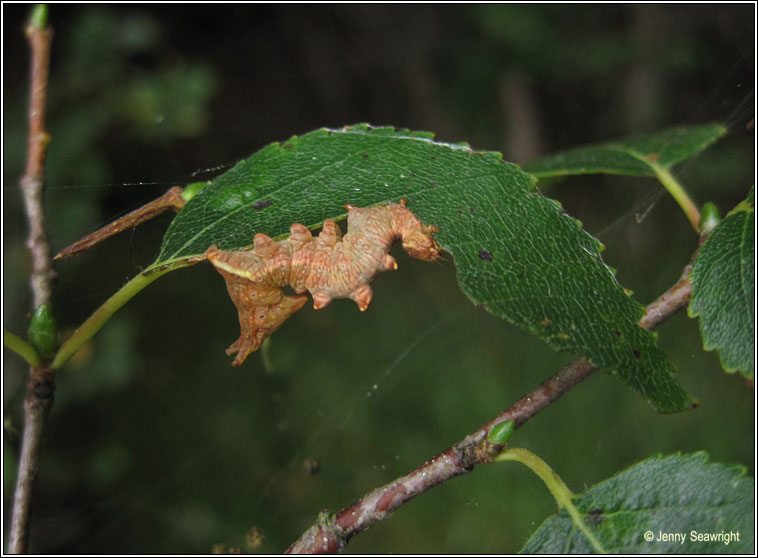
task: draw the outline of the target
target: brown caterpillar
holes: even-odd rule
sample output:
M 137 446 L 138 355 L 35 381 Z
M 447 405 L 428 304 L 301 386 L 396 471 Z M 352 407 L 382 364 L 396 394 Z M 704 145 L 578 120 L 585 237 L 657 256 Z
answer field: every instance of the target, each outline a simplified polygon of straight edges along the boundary
M 305 304 L 308 297 L 300 293 L 308 291 L 312 294 L 315 309 L 325 308 L 335 298 L 352 298 L 362 312 L 367 309 L 373 297 L 373 292 L 369 284 L 380 271 L 397 269 L 397 262 L 389 253 L 392 244 L 399 239 L 408 255 L 426 261 L 434 261 L 440 258 L 441 249 L 430 233 L 437 232 L 436 226 L 423 224 L 406 206 L 405 198 L 399 204 L 370 208 L 358 208 L 348 204 L 348 231 L 343 237 L 334 220 L 326 219 L 321 232 L 315 239 L 304 225 L 296 224 L 291 225 L 289 238 L 278 242 L 261 233 L 255 236 L 253 250 L 221 251 L 214 244 L 205 251 L 207 258 L 225 279 L 230 296 L 237 308 L 241 331 L 240 337 L 226 350 L 227 354 L 237 353 L 232 365 L 239 366 L 272 333 L 290 316 Z M 298 296 L 285 295 L 281 287 L 289 284 Z

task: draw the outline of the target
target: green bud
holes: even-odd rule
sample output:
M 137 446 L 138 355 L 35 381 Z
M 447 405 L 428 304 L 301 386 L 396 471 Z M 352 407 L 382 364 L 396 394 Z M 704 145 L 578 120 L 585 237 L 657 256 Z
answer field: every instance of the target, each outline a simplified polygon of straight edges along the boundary
M 714 204 L 710 202 L 703 204 L 700 217 L 699 228 L 701 233 L 710 233 L 720 221 L 718 210 Z
M 52 357 L 58 345 L 58 327 L 56 321 L 47 305 L 41 304 L 35 311 L 30 321 L 28 336 L 30 343 L 35 347 L 42 358 L 45 359 Z
M 515 429 L 515 421 L 509 420 L 498 424 L 491 429 L 487 435 L 488 441 L 494 444 L 501 444 L 506 443 L 513 433 Z
M 190 184 L 184 187 L 181 196 L 184 200 L 188 202 L 204 187 L 209 184 L 209 181 L 203 181 Z
M 32 26 L 38 29 L 44 29 L 47 25 L 48 13 L 47 4 L 37 4 L 33 9 L 31 13 L 30 20 Z

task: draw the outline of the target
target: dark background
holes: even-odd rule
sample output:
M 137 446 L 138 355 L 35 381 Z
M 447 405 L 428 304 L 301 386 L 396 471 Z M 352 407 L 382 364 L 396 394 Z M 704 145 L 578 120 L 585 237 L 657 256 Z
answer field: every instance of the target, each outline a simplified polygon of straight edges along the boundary
M 49 97 L 48 217 L 54 251 L 176 185 L 212 177 L 270 142 L 317 129 L 361 122 L 433 131 L 441 141 L 467 141 L 476 149 L 497 150 L 516 163 L 584 143 L 617 139 L 683 124 L 725 123 L 729 136 L 679 168 L 676 174 L 697 202 L 715 201 L 723 215 L 745 196 L 754 181 L 754 5 L 277 5 L 53 5 L 49 17 L 55 29 Z M 209 552 L 215 543 L 257 552 L 279 552 L 297 538 L 323 508 L 340 509 L 462 438 L 572 359 L 470 304 L 456 287 L 453 261 L 428 266 L 394 252 L 401 269 L 377 278 L 375 302 L 364 315 L 346 300 L 320 312 L 304 309 L 275 334 L 268 355 L 256 354 L 236 370 L 222 350 L 238 336 L 236 315 L 218 275 L 206 264 L 169 274 L 132 299 L 60 373 L 36 494 L 32 551 L 42 553 Z M 753 390 L 739 376 L 723 374 L 716 354 L 703 352 L 696 323 L 682 313 L 659 328 L 660 342 L 680 369 L 680 380 L 702 403 L 697 411 L 661 416 L 619 381 L 599 373 L 528 423 L 513 439 L 546 459 L 576 492 L 654 453 L 706 450 L 715 461 L 744 462 L 752 473 L 755 445 Z M 531 533 L 556 507 L 541 481 L 517 464 L 484 467 L 424 494 L 350 543 L 349 552 L 501 553 L 517 551 Z M 640 302 L 647 303 L 674 282 L 696 246 L 696 237 L 679 208 L 653 179 L 592 176 L 539 185 L 606 245 L 605 258 Z M 26 329 L 30 304 L 25 228 L 17 182 L 23 172 L 28 54 L 22 30 L 30 6 L 3 4 L 3 326 L 21 335 Z M 154 261 L 169 215 L 59 264 L 53 308 L 66 336 L 123 283 Z M 15 355 L 3 351 L 5 534 L 15 474 L 25 368 Z M 266 535 L 261 547 L 247 548 L 244 535 L 255 525 Z M 318 459 L 320 474 L 306 475 L 304 462 Z

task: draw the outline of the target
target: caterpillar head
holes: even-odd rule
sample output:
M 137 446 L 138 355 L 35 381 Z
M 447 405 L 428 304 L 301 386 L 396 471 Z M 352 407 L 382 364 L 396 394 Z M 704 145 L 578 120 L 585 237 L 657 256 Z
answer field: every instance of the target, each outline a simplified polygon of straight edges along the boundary
M 410 211 L 406 209 L 406 200 L 402 199 L 399 205 L 391 206 L 394 210 L 394 221 L 396 233 L 400 236 L 403 249 L 412 257 L 424 261 L 438 261 L 441 256 L 442 249 L 433 237 L 431 233 L 437 233 L 438 229 L 433 225 L 425 225 Z
M 440 259 L 441 249 L 439 245 L 430 234 L 438 232 L 437 228 L 432 225 L 425 225 L 419 222 L 417 227 L 402 232 L 402 247 L 411 257 L 425 261 L 435 261 Z

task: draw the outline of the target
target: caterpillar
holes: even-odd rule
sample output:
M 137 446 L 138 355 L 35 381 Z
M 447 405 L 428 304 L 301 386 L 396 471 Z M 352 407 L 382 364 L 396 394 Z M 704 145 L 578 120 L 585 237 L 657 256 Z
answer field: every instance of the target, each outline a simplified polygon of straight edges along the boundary
M 369 283 L 382 271 L 397 269 L 397 262 L 389 253 L 391 247 L 398 239 L 409 256 L 426 261 L 440 260 L 441 248 L 431 234 L 438 232 L 436 226 L 423 224 L 406 206 L 406 199 L 397 204 L 370 208 L 360 208 L 346 204 L 348 231 L 343 237 L 334 220 L 326 219 L 317 238 L 302 224 L 292 224 L 288 239 L 276 241 L 261 232 L 254 237 L 253 250 L 222 251 L 215 244 L 206 249 L 206 257 L 225 280 L 229 294 L 237 309 L 241 332 L 240 337 L 225 351 L 229 355 L 237 353 L 232 365 L 238 366 L 295 312 L 304 306 L 307 300 L 306 290 L 311 293 L 315 310 L 324 308 L 335 298 L 349 298 L 355 301 L 361 311 L 366 311 L 374 297 Z M 286 295 L 281 288 L 290 285 L 297 295 Z

